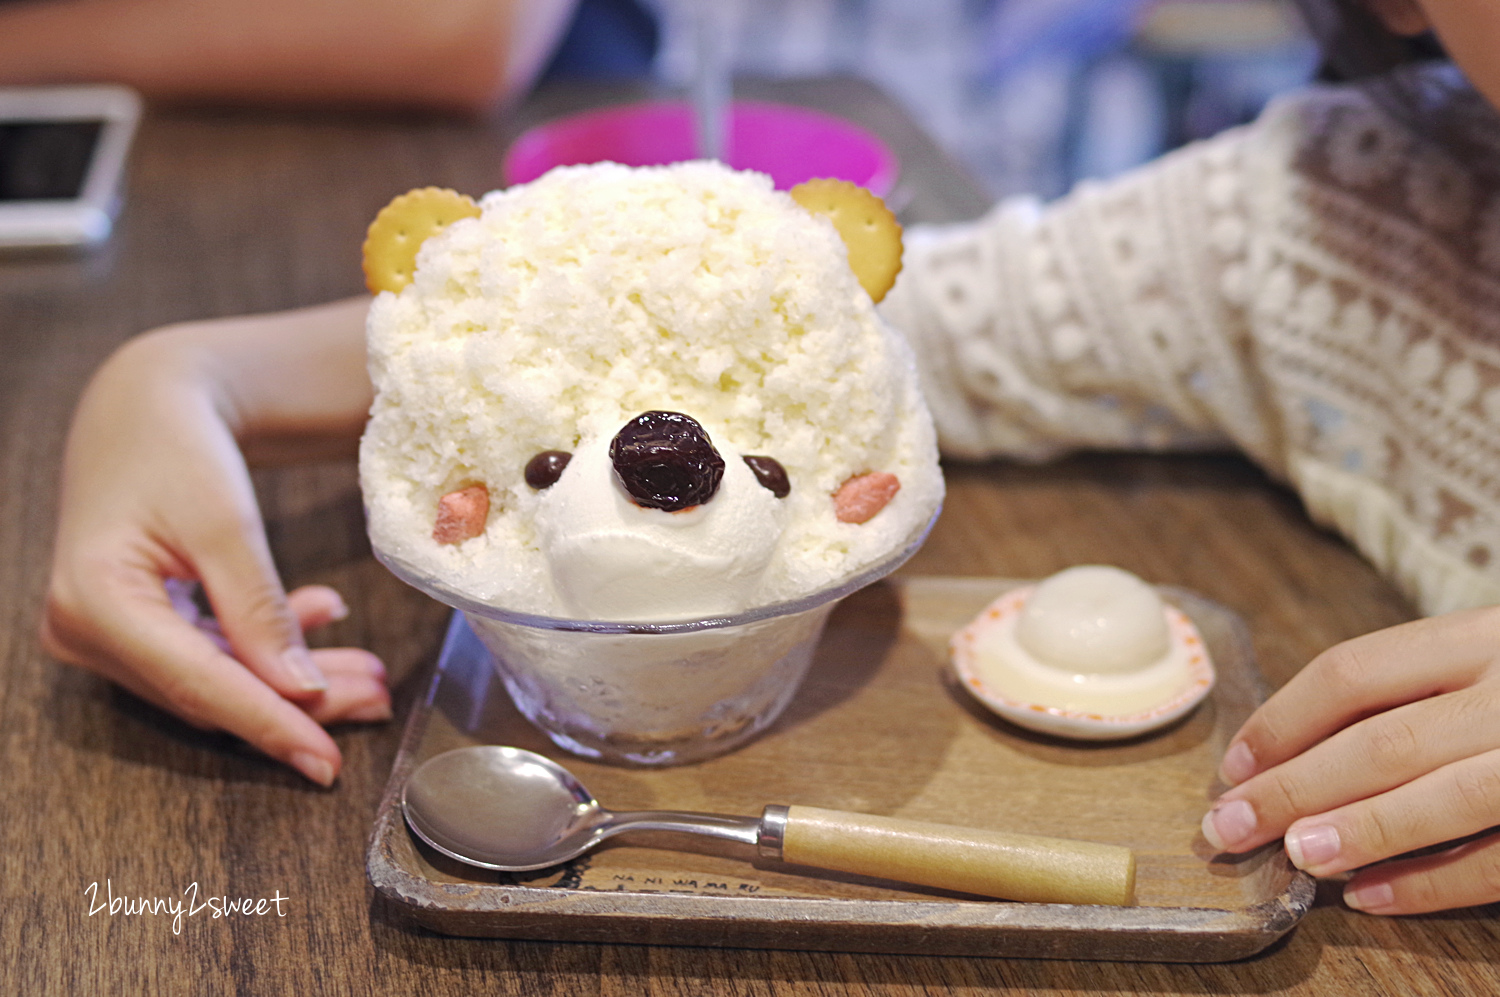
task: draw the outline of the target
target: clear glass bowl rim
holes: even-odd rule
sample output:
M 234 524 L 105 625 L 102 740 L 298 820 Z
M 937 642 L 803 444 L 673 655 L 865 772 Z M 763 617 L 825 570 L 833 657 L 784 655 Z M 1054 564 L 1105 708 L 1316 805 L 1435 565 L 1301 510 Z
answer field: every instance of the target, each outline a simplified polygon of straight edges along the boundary
M 497 622 L 546 630 L 610 634 L 679 634 L 735 627 L 811 610 L 849 595 L 897 570 L 922 546 L 941 513 L 941 503 L 929 518 L 917 526 L 904 542 L 889 556 L 855 571 L 832 585 L 802 597 L 758 607 L 733 615 L 676 621 L 644 622 L 618 622 L 572 619 L 511 611 L 475 600 L 437 581 L 412 565 L 372 544 L 375 557 L 398 578 L 452 608 Z

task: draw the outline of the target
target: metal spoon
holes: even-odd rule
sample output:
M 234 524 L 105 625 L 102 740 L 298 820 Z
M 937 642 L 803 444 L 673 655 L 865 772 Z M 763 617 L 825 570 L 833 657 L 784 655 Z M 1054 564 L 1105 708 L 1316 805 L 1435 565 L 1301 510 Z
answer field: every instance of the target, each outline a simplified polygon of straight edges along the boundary
M 840 812 L 802 806 L 767 805 L 760 818 L 672 811 L 613 812 L 604 808 L 572 774 L 548 758 L 514 747 L 478 746 L 448 751 L 425 762 L 411 774 L 402 792 L 402 808 L 412 832 L 438 851 L 467 864 L 499 871 L 533 871 L 574 859 L 613 835 L 632 830 L 673 831 L 706 835 L 756 847 L 763 858 L 969 893 L 1024 901 L 1119 905 L 1132 903 L 1135 868 L 1133 852 L 1123 847 Z

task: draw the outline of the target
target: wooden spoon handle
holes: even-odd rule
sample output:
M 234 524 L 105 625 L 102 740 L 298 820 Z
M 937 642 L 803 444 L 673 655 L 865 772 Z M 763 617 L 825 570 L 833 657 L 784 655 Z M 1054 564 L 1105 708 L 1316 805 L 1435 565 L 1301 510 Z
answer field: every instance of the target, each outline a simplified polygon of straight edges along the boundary
M 787 808 L 782 844 L 782 859 L 791 863 L 1024 902 L 1129 905 L 1133 900 L 1136 858 L 1128 847 L 935 824 L 888 817 L 847 813 L 803 806 Z

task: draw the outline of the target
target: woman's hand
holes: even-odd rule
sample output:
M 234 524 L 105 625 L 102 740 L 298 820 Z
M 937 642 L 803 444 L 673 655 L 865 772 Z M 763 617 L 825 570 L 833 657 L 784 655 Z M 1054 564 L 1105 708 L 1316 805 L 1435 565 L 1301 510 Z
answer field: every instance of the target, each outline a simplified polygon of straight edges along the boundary
M 286 452 L 303 439 L 310 454 L 338 439 L 347 450 L 368 408 L 370 390 L 363 369 L 363 301 L 276 315 L 179 326 L 139 337 L 122 348 L 98 372 L 79 403 L 65 453 L 59 527 L 42 634 L 43 645 L 58 659 L 90 669 L 199 727 L 229 731 L 325 787 L 337 777 L 341 754 L 321 724 L 390 719 L 391 707 L 380 660 L 357 648 L 308 651 L 302 633 L 346 612 L 336 591 L 313 585 L 286 595 L 276 574 L 240 443 Z M 223 636 L 194 621 L 183 583 L 201 582 Z
M 1203 820 L 1203 833 L 1215 848 L 1240 853 L 1284 836 L 1287 851 L 1295 866 L 1320 877 L 1359 869 L 1346 886 L 1343 899 L 1352 907 L 1375 914 L 1410 914 L 1500 901 L 1500 833 L 1491 833 L 1432 854 L 1382 861 L 1500 827 L 1500 608 L 1484 608 L 1408 623 L 1344 642 L 1322 654 L 1256 711 L 1232 740 L 1221 766 L 1221 776 L 1232 785 Z

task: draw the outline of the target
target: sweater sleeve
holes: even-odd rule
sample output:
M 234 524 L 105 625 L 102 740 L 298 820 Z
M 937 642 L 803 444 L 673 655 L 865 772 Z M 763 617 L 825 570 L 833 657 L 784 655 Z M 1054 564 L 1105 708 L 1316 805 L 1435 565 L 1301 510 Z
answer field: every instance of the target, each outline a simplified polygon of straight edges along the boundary
M 1245 194 L 1245 146 L 1255 141 L 1253 127 L 1186 148 L 1116 181 L 1083 184 L 1067 197 L 1044 207 L 1029 198 L 1005 201 L 976 223 L 914 229 L 908 234 L 905 267 L 882 312 L 913 341 L 945 453 L 953 457 L 1042 459 L 1075 448 L 1176 449 L 1237 445 L 1276 469 L 1275 421 L 1265 401 L 1247 326 L 1246 304 L 1251 239 Z
M 1326 88 L 1278 101 L 1254 124 L 1179 151 L 1118 180 L 1082 186 L 1053 205 L 1007 201 L 977 222 L 910 232 L 906 267 L 882 311 L 913 343 L 944 451 L 949 457 L 1042 459 L 1071 449 L 1236 446 L 1299 492 L 1312 518 L 1339 531 L 1426 613 L 1500 602 L 1500 322 L 1500 181 L 1463 149 L 1500 148 L 1500 119 L 1491 108 L 1456 119 L 1465 133 L 1416 132 L 1354 88 Z

